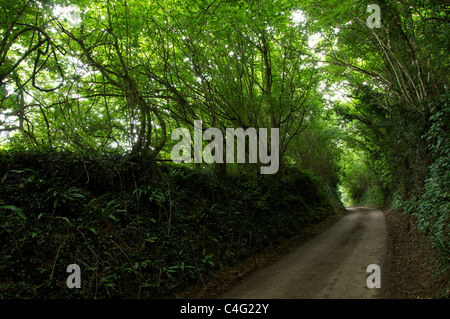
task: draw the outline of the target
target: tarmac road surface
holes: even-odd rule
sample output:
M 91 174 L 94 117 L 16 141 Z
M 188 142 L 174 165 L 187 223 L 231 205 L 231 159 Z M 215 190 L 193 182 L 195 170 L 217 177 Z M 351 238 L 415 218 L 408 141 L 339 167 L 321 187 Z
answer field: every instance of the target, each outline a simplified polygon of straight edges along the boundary
M 380 292 L 384 285 L 390 287 L 387 283 L 383 282 L 383 266 L 387 249 L 387 234 L 385 218 L 382 212 L 376 208 L 366 207 L 347 207 L 348 212 L 343 218 L 330 228 L 279 261 L 260 271 L 254 273 L 220 297 L 230 299 L 296 299 L 300 298 L 319 299 L 331 298 L 336 299 L 367 299 L 380 298 Z M 369 265 L 378 265 L 381 289 L 367 287 L 376 283 L 376 271 L 367 269 Z

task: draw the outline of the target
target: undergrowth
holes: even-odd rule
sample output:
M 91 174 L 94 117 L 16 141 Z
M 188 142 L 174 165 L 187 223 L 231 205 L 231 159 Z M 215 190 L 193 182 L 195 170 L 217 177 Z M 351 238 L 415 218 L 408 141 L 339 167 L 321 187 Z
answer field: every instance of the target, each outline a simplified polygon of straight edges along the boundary
M 171 163 L 146 162 L 127 156 L 108 154 L 78 154 L 62 152 L 16 152 L 0 153 L 0 298 L 160 298 L 174 296 L 176 292 L 205 281 L 217 270 L 236 263 L 281 237 L 288 237 L 306 226 L 324 219 L 342 208 L 319 179 L 310 173 L 296 170 L 288 170 L 282 175 L 251 178 L 244 176 L 220 177 L 210 170 L 189 168 Z M 68 264 L 78 264 L 81 269 L 81 289 L 69 289 L 65 282 L 69 275 L 66 271 Z

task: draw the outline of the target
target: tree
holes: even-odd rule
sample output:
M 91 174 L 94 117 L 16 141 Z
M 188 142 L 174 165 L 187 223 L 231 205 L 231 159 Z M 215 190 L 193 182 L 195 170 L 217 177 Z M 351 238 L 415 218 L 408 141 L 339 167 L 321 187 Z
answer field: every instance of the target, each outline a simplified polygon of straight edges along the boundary
M 307 3 L 308 13 L 319 21 L 316 26 L 323 38 L 321 46 L 327 71 L 331 73 L 329 81 L 338 81 L 345 78 L 350 96 L 357 102 L 350 104 L 341 103 L 335 107 L 341 115 L 358 121 L 360 134 L 365 136 L 364 145 L 376 145 L 376 152 L 382 152 L 396 182 L 405 197 L 417 195 L 422 191 L 430 159 L 427 141 L 423 137 L 429 128 L 429 119 L 430 105 L 446 92 L 448 85 L 448 60 L 447 40 L 442 37 L 448 38 L 447 8 L 432 1 L 415 1 L 411 3 L 392 1 L 380 1 L 382 28 L 368 28 L 365 20 L 368 15 L 365 11 L 370 1 L 359 1 L 352 5 L 345 1 L 333 8 L 334 1 L 329 1 L 322 13 L 311 3 Z

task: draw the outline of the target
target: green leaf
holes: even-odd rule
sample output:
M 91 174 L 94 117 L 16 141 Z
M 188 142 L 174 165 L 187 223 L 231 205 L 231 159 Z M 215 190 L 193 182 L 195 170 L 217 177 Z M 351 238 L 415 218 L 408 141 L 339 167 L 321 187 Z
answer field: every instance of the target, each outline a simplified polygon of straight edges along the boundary
M 4 206 L 0 207 L 3 209 L 7 209 L 12 210 L 12 211 L 17 213 L 22 219 L 27 220 L 27 218 L 22 209 L 12 205 L 6 205 L 8 206 Z
M 56 216 L 55 218 L 63 219 L 64 220 L 68 223 L 71 224 L 70 220 L 66 217 L 62 216 Z

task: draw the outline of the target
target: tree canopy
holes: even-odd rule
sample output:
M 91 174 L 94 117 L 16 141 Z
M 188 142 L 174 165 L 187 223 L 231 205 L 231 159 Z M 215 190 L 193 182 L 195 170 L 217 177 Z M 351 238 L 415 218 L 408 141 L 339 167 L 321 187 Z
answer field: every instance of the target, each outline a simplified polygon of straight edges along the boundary
M 449 80 L 450 23 L 448 2 L 433 0 L 325 0 L 321 1 L 261 0 L 119 0 L 97 1 L 67 0 L 0 0 L 0 152 L 57 150 L 83 154 L 103 154 L 149 160 L 153 163 L 171 161 L 171 151 L 178 141 L 171 138 L 175 128 L 187 128 L 194 144 L 194 121 L 202 120 L 202 129 L 217 128 L 225 135 L 227 128 L 260 129 L 278 129 L 279 135 L 280 177 L 294 175 L 294 168 L 310 171 L 329 192 L 336 194 L 348 204 L 390 205 L 417 215 L 423 228 L 430 232 L 444 252 L 449 250 L 450 127 Z M 194 167 L 216 173 L 219 177 L 234 176 L 255 181 L 261 163 L 177 163 L 176 168 Z M 251 151 L 250 141 L 245 148 L 246 155 Z

